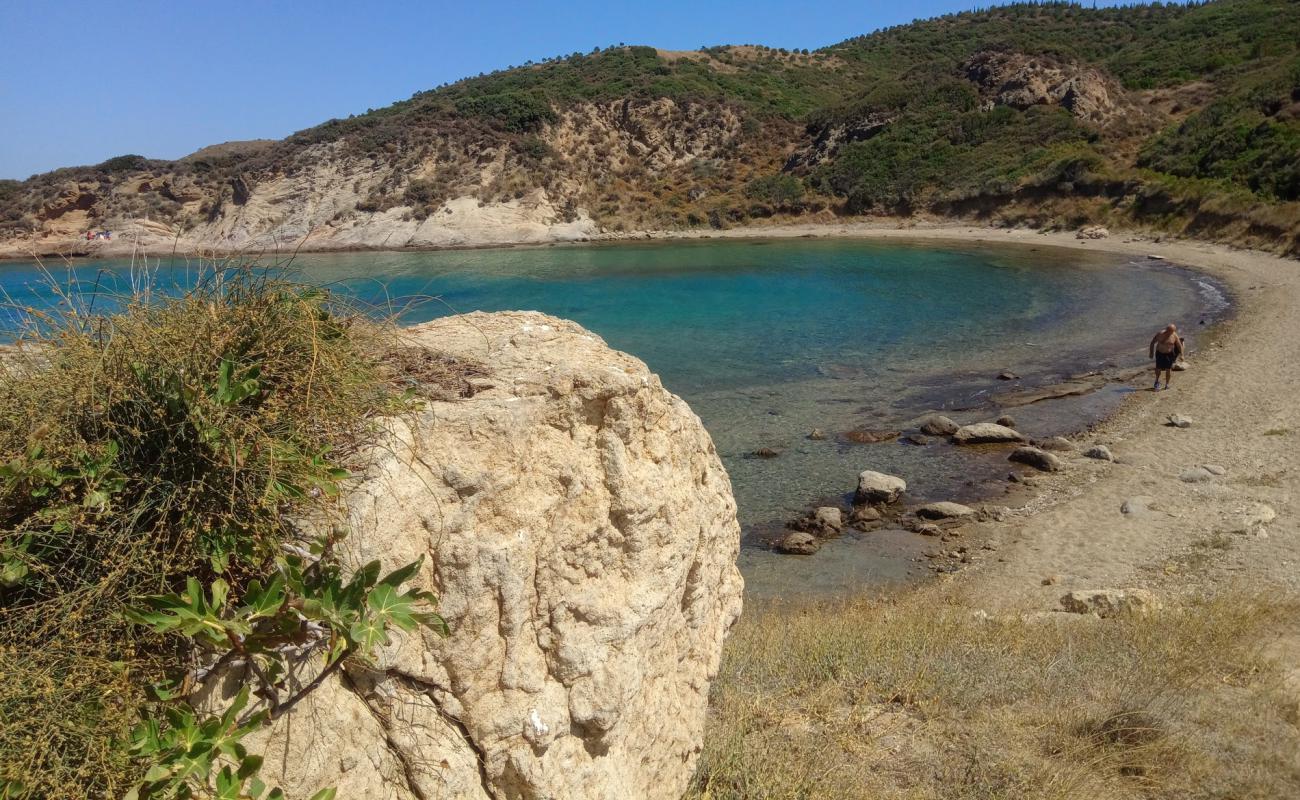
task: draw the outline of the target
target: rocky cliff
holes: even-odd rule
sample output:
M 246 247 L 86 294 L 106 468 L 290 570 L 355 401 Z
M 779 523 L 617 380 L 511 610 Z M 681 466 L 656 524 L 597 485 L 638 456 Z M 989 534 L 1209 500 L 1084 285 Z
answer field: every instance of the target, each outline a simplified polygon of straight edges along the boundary
M 262 774 L 300 797 L 321 786 L 337 786 L 340 797 L 415 800 L 450 798 L 676 798 L 685 790 L 700 750 L 709 683 L 718 668 L 723 638 L 740 612 L 742 582 L 735 565 L 739 534 L 729 480 L 699 419 L 643 365 L 572 323 L 534 313 L 516 312 L 447 318 L 409 329 L 412 343 L 484 365 L 487 376 L 473 378 L 462 399 L 432 402 L 417 413 L 385 422 L 386 438 L 373 450 L 372 466 L 348 498 L 354 532 L 345 542 L 357 564 L 380 557 L 386 568 L 426 557 L 420 583 L 435 589 L 452 636 L 399 634 L 374 669 L 352 669 L 327 681 L 254 744 L 268 758 Z

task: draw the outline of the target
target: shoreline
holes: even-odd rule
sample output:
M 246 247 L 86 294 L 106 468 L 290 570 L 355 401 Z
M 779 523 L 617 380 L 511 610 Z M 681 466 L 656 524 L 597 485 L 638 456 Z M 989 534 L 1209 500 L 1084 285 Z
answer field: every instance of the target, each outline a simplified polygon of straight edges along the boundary
M 1300 586 L 1294 566 L 1300 564 L 1300 538 L 1290 508 L 1295 481 L 1287 476 L 1300 467 L 1289 440 L 1300 433 L 1295 397 L 1300 393 L 1300 377 L 1288 346 L 1300 332 L 1300 263 L 1269 254 L 1204 243 L 1099 240 L 1083 244 L 1062 234 L 970 232 L 982 241 L 1030 241 L 1128 255 L 1160 255 L 1166 262 L 1200 271 L 1222 282 L 1232 295 L 1233 314 L 1216 325 L 1207 347 L 1199 347 L 1194 364 L 1168 392 L 1135 391 L 1078 441 L 1107 445 L 1116 454 L 1115 464 L 1073 457 L 1066 472 L 1041 475 L 1039 485 L 1006 520 L 970 524 L 962 536 L 988 554 L 951 578 L 971 604 L 992 609 L 1053 610 L 1064 592 L 1083 589 L 1141 587 L 1172 595 L 1196 591 L 1208 584 L 1246 579 L 1256 586 L 1296 591 Z M 1162 424 L 1169 413 L 1193 417 L 1193 426 L 1185 431 Z M 1224 469 L 1223 476 L 1201 473 L 1206 464 Z M 932 231 L 927 240 L 943 239 L 942 231 Z
M 332 244 L 328 239 L 313 240 L 312 234 L 297 240 L 239 247 L 179 246 L 175 239 L 144 243 L 124 236 L 107 243 L 95 243 L 93 252 L 48 252 L 38 255 L 31 250 L 19 253 L 0 242 L 0 266 L 7 262 L 55 258 L 74 260 L 99 258 L 172 257 L 188 259 L 289 258 L 299 254 L 410 253 L 621 245 L 649 242 L 706 241 L 724 239 L 782 240 L 799 238 L 910 239 L 925 241 L 991 236 L 991 241 L 1024 240 L 1052 237 L 1070 242 L 1067 246 L 1099 251 L 1121 239 L 1124 244 L 1134 243 L 1203 245 L 1262 254 L 1266 252 L 1136 230 L 1119 229 L 1104 239 L 1079 238 L 1074 232 L 1048 231 L 1030 228 L 1007 228 L 943 218 L 856 217 L 835 222 L 784 222 L 719 229 L 657 229 L 615 232 L 607 230 L 587 236 L 508 241 L 482 241 L 443 245 L 378 247 L 350 244 Z M 64 243 L 72 248 L 81 243 L 77 238 Z
M 1066 472 L 1041 475 L 1038 486 L 1001 521 L 973 522 L 961 528 L 968 554 L 987 545 L 992 548 L 950 577 L 977 606 L 1052 609 L 1066 590 L 1113 586 L 1146 586 L 1175 591 L 1195 583 L 1181 564 L 1193 559 L 1211 580 L 1242 572 L 1263 583 L 1299 588 L 1300 539 L 1289 511 L 1293 482 L 1285 477 L 1300 467 L 1300 458 L 1291 453 L 1292 430 L 1300 434 L 1300 414 L 1294 399 L 1300 392 L 1300 376 L 1291 354 L 1300 331 L 1300 262 L 1263 252 L 1192 240 L 1154 239 L 1137 232 L 1118 232 L 1105 239 L 1078 239 L 1074 233 L 1000 228 L 949 222 L 904 223 L 877 220 L 826 224 L 792 224 L 713 230 L 610 235 L 574 243 L 519 243 L 511 247 L 617 244 L 656 241 L 745 239 L 844 238 L 936 244 L 1038 245 L 1137 258 L 1155 257 L 1167 264 L 1209 274 L 1228 288 L 1234 312 L 1219 324 L 1210 346 L 1199 349 L 1193 370 L 1182 372 L 1170 392 L 1135 392 L 1077 440 L 1109 445 L 1119 460 L 1113 464 L 1072 457 Z M 1183 482 L 1181 473 L 1207 463 L 1226 467 L 1226 475 L 1201 483 Z M 1119 510 L 1130 497 L 1155 498 L 1140 520 Z M 1169 429 L 1159 424 L 1168 413 L 1181 413 L 1197 420 L 1190 430 Z M 1204 564 L 1205 541 L 1226 535 L 1227 547 L 1210 548 L 1224 556 Z M 298 252 L 330 252 L 306 247 Z

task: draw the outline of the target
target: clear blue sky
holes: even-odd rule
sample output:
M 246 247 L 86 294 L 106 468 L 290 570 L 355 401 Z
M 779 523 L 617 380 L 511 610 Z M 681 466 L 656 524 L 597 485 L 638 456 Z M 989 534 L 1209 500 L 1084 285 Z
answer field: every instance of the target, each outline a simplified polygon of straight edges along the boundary
M 910 19 L 989 5 L 988 0 L 826 0 L 796 3 L 765 0 L 660 0 L 656 2 L 495 2 L 491 0 L 436 2 L 241 0 L 169 0 L 165 2 L 73 2 L 66 0 L 0 0 L 0 28 L 4 41 L 4 66 L 0 73 L 0 177 L 22 178 L 60 166 L 97 163 L 112 156 L 130 153 L 174 159 L 206 145 L 235 139 L 278 138 L 326 120 L 380 107 L 443 82 L 544 57 L 623 42 L 678 50 L 728 43 L 761 43 L 776 47 L 815 48 Z

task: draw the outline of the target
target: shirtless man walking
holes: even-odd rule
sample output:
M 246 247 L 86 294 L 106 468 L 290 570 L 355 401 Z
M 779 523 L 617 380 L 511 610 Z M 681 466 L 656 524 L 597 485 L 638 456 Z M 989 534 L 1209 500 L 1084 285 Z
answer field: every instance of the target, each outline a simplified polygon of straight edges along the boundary
M 1178 334 L 1176 325 L 1171 323 L 1155 335 L 1150 342 L 1149 351 L 1149 357 L 1154 357 L 1156 362 L 1154 390 L 1160 389 L 1160 377 L 1162 370 L 1165 375 L 1165 389 L 1169 388 L 1171 373 L 1173 367 L 1183 352 L 1183 343 L 1181 338 Z

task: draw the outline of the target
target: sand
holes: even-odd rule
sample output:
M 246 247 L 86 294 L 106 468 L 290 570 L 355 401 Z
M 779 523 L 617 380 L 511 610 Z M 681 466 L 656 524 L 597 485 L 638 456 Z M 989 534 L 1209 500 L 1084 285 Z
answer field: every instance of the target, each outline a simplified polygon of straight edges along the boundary
M 967 527 L 962 539 L 992 546 L 982 560 L 954 577 L 975 604 L 992 609 L 1054 609 L 1069 590 L 1139 586 L 1165 593 L 1196 592 L 1209 583 L 1240 582 L 1262 590 L 1300 591 L 1300 537 L 1293 506 L 1300 441 L 1300 262 L 1203 243 L 1159 243 L 1134 237 L 1083 241 L 1071 235 L 944 226 L 923 230 L 855 232 L 875 238 L 1034 243 L 1142 256 L 1153 255 L 1212 274 L 1229 285 L 1237 305 L 1236 318 L 1190 358 L 1190 370 L 1174 374 L 1172 390 L 1153 392 L 1146 378 L 1118 412 L 1087 436 L 1077 437 L 1081 452 L 1069 455 L 1067 471 L 1042 478 L 1042 487 L 1003 521 Z M 1082 450 L 1093 443 L 1106 444 L 1118 458 L 1115 464 L 1082 457 Z M 1182 474 L 1208 464 L 1225 472 L 1194 483 L 1185 481 Z M 1126 515 L 1121 509 L 1130 498 L 1149 498 L 1148 510 Z M 1192 427 L 1181 430 L 1164 424 L 1171 413 L 1192 418 Z M 1153 320 L 1152 334 L 1166 320 Z
M 966 545 L 974 563 L 948 578 L 975 605 L 992 610 L 1055 610 L 1063 594 L 1076 589 L 1147 587 L 1163 595 L 1200 592 L 1209 584 L 1240 584 L 1263 591 L 1300 592 L 1300 530 L 1293 505 L 1300 450 L 1300 262 L 1258 252 L 1193 241 L 1160 241 L 1138 234 L 1120 234 L 1100 240 L 1080 239 L 1073 234 L 935 223 L 911 225 L 860 223 L 837 225 L 794 225 L 707 232 L 651 233 L 647 238 L 851 237 L 949 243 L 1032 244 L 1161 259 L 1218 277 L 1232 292 L 1237 314 L 1191 355 L 1189 370 L 1175 373 L 1171 390 L 1153 392 L 1149 375 L 1134 382 L 1135 390 L 1118 412 L 1084 436 L 1075 437 L 1079 452 L 1067 454 L 1068 468 L 1063 473 L 1041 476 L 1034 492 L 1017 492 L 1009 515 L 1001 521 L 969 525 L 947 547 Z M 1106 444 L 1117 458 L 1115 463 L 1086 459 L 1081 453 L 1093 444 Z M 1196 482 L 1184 481 L 1183 474 L 1208 464 L 1224 472 Z M 1171 413 L 1192 418 L 1192 427 L 1181 430 L 1164 424 Z M 1128 500 L 1147 509 L 1125 514 L 1121 509 Z M 1152 319 L 1152 335 L 1168 321 Z

